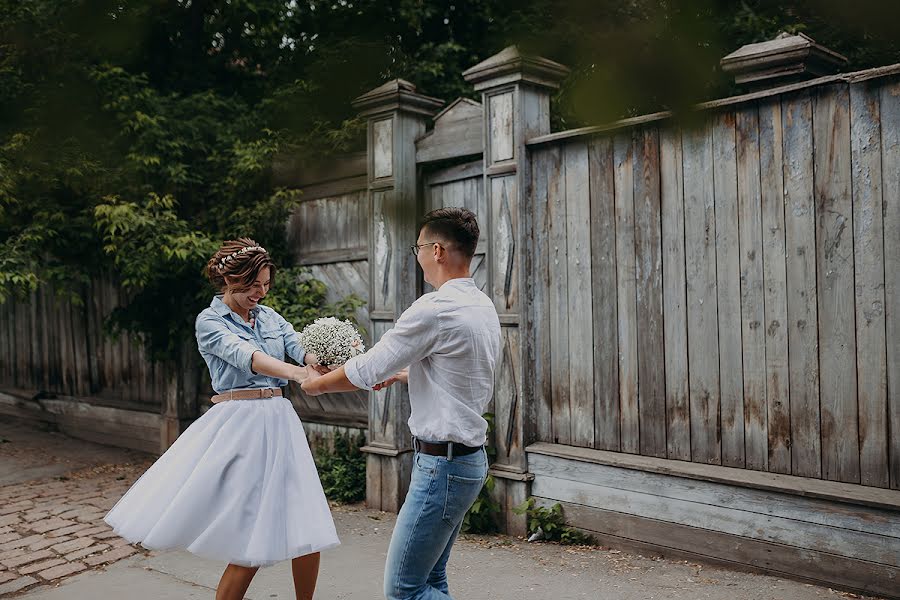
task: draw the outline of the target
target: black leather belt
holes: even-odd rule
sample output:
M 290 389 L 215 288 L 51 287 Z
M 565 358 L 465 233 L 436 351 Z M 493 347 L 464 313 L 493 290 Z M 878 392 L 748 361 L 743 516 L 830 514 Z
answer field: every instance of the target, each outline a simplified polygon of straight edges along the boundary
M 454 456 L 463 456 L 475 453 L 481 450 L 484 446 L 471 447 L 460 443 L 450 442 L 444 442 L 432 443 L 413 438 L 414 450 L 430 455 L 439 456 L 444 456 L 450 458 Z

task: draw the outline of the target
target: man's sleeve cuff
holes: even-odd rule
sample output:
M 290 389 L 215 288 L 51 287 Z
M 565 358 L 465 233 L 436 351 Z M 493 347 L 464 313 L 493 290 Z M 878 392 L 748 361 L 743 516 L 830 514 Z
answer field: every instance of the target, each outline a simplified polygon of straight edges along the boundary
M 344 367 L 346 376 L 351 383 L 358 388 L 367 390 L 371 390 L 374 383 L 370 385 L 363 378 L 359 370 L 359 363 L 363 355 L 352 358 L 345 363 Z

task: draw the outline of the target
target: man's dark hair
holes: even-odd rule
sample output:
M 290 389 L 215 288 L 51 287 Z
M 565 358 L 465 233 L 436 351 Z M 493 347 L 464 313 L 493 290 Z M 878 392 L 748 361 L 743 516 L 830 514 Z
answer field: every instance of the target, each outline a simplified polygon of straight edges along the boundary
M 431 211 L 425 215 L 420 228 L 420 232 L 424 230 L 429 234 L 437 237 L 444 241 L 451 243 L 469 259 L 474 256 L 480 233 L 475 214 L 466 208 L 452 207 L 446 207 Z

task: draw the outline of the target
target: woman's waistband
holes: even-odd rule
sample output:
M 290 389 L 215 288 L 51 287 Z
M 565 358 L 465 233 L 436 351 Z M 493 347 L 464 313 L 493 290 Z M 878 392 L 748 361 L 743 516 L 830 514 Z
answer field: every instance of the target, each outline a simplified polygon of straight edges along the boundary
M 262 399 L 284 396 L 282 388 L 260 388 L 258 389 L 238 389 L 225 391 L 211 397 L 211 402 L 215 404 L 223 401 L 236 400 L 241 400 Z

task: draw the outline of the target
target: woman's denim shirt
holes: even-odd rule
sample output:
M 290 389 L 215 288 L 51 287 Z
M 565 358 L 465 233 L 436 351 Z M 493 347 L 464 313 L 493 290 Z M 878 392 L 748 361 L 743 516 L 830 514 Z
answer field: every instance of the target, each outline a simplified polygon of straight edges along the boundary
M 303 366 L 306 353 L 299 341 L 299 336 L 291 324 L 271 308 L 261 305 L 255 310 L 256 316 L 253 328 L 225 304 L 220 295 L 214 297 L 209 307 L 203 310 L 196 319 L 196 334 L 199 350 L 209 368 L 213 388 L 218 394 L 228 390 L 285 387 L 289 380 L 254 373 L 251 368 L 252 354 L 260 350 L 277 359 L 284 360 L 286 354 Z

